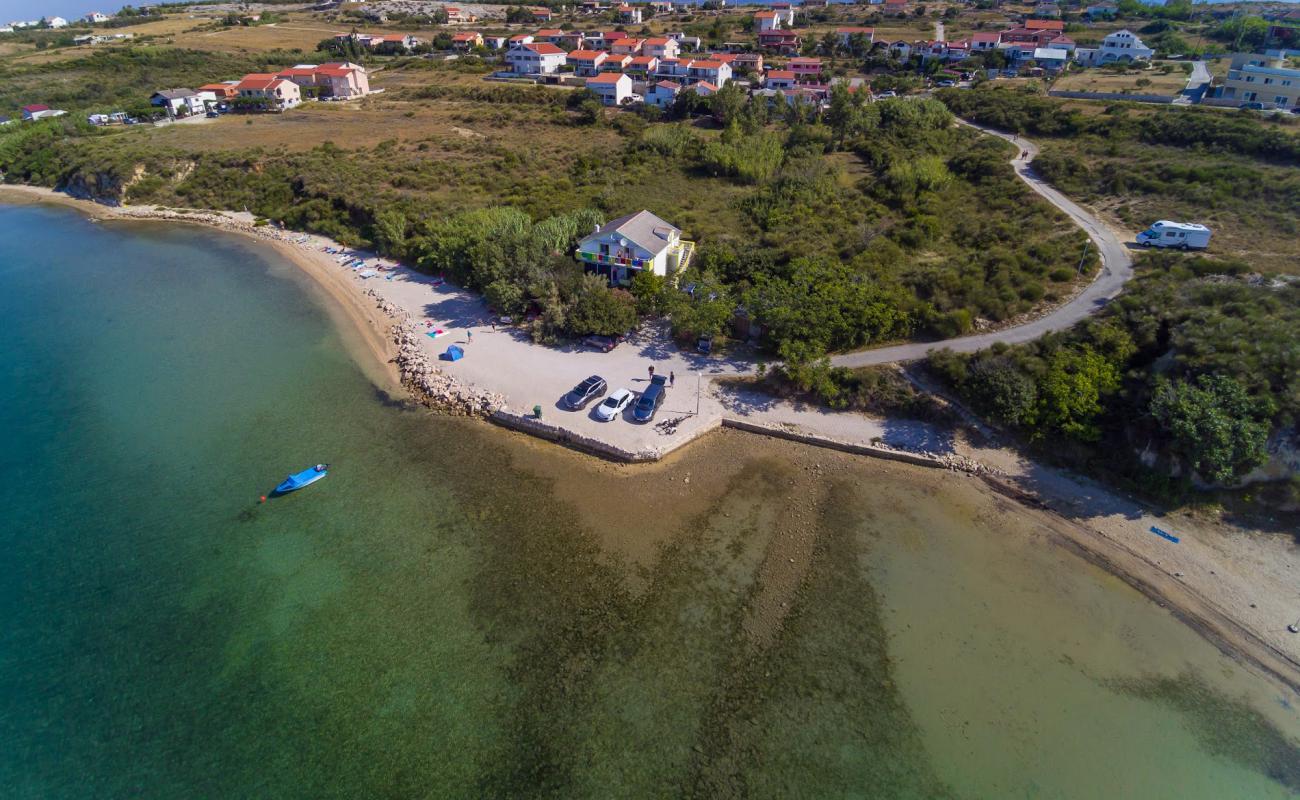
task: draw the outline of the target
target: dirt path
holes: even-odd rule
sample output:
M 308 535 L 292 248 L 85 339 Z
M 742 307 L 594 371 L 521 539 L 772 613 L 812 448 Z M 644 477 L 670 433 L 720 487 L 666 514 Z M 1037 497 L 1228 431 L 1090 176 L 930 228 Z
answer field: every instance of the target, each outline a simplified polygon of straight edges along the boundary
M 1034 340 L 1048 333 L 1068 328 L 1091 315 L 1120 293 L 1124 285 L 1133 275 L 1133 263 L 1129 248 L 1119 234 L 1091 213 L 1046 183 L 1033 172 L 1031 165 L 1039 147 L 1024 138 L 961 121 L 969 126 L 1011 142 L 1018 149 L 1011 163 L 1020 179 L 1060 210 L 1085 231 L 1101 255 L 1102 268 L 1097 278 L 1080 293 L 1048 314 L 1025 324 L 990 333 L 925 343 L 913 343 L 844 354 L 831 358 L 835 366 L 858 367 L 922 359 L 931 351 L 945 348 L 960 352 L 973 352 L 997 343 L 1016 344 Z

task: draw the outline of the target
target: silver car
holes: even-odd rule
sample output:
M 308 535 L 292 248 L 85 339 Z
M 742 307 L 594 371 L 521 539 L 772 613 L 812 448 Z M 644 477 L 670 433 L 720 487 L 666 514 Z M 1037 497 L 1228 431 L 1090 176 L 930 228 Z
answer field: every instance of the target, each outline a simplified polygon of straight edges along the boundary
M 604 422 L 612 421 L 627 408 L 634 398 L 633 392 L 625 388 L 619 388 L 604 399 L 596 408 L 594 412 L 597 419 Z

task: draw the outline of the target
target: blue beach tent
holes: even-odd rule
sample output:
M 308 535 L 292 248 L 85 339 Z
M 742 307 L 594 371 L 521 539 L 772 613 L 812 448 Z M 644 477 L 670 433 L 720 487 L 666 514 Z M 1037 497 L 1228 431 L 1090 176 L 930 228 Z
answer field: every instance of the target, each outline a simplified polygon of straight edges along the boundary
M 453 361 L 457 361 L 464 357 L 464 352 L 462 348 L 453 344 L 445 351 L 442 357 L 444 360 Z

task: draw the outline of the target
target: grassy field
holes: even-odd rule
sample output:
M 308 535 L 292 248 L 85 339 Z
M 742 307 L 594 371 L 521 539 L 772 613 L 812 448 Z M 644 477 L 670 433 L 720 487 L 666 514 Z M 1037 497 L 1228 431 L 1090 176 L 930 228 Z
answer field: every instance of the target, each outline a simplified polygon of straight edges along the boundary
M 1072 71 L 1056 80 L 1052 85 L 1053 90 L 1095 92 L 1123 94 L 1145 94 L 1171 96 L 1181 92 L 1186 86 L 1187 78 L 1181 69 L 1176 68 L 1171 72 L 1163 73 L 1157 64 L 1153 69 L 1118 74 L 1098 69 Z

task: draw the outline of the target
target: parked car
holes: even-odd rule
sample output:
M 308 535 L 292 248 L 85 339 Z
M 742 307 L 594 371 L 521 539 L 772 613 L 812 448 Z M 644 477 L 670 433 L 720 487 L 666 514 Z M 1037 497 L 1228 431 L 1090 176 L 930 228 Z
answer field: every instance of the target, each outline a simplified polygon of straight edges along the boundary
M 638 422 L 644 423 L 652 420 L 666 395 L 666 388 L 663 383 L 653 382 L 639 397 L 633 409 L 633 419 Z M 656 380 L 662 377 L 656 375 Z
M 631 391 L 625 388 L 619 388 L 605 398 L 597 407 L 594 413 L 598 420 L 607 422 L 616 419 L 628 406 L 632 402 L 634 395 Z
M 208 118 L 218 118 L 220 115 L 219 111 L 213 110 L 207 111 L 205 116 Z
M 582 340 L 582 344 L 587 347 L 605 352 L 609 352 L 617 346 L 619 340 L 613 337 L 595 335 L 591 335 Z
M 607 384 L 603 378 L 593 375 L 578 384 L 563 399 L 565 406 L 572 410 L 578 410 L 584 407 L 591 399 L 604 395 L 607 389 Z
M 1255 101 L 1253 102 L 1247 102 L 1239 105 L 1239 109 L 1252 110 L 1264 110 L 1264 106 L 1262 102 Z
M 936 86 L 943 88 L 950 88 L 955 86 L 957 84 L 952 80 L 946 79 L 937 82 Z
M 713 345 L 713 335 L 702 335 L 698 338 L 696 346 L 699 353 L 708 354 L 710 353 Z
M 878 94 L 876 97 L 881 99 L 886 98 L 893 98 L 897 96 L 895 91 L 890 90 Z

